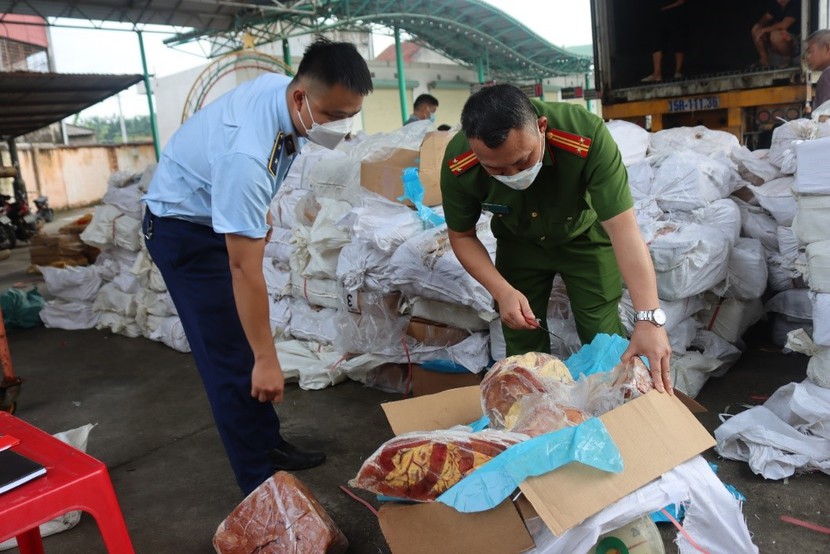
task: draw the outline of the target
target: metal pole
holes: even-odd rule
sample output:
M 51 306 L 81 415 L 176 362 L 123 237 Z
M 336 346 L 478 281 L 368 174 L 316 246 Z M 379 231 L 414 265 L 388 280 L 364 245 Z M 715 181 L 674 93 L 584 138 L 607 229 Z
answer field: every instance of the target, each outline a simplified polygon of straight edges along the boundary
M 28 198 L 25 184 L 22 178 L 18 153 L 15 138 L 10 138 L 7 142 L 11 162 L 16 171 L 13 180 L 13 187 L 14 195 L 17 201 L 26 204 L 28 203 Z
M 125 119 L 123 113 L 122 105 L 120 95 L 120 91 L 116 96 L 118 106 L 119 114 L 120 128 L 121 132 L 122 142 L 126 144 L 128 141 L 128 136 L 127 132 Z
M 397 68 L 397 76 L 400 100 L 402 120 L 402 124 L 406 123 L 408 116 L 408 103 L 406 93 L 406 82 L 404 72 L 403 56 L 402 52 L 400 36 L 400 29 L 396 26 L 394 29 L 394 33 Z
M 478 80 L 479 84 L 485 83 L 484 82 L 484 63 L 483 58 L 479 57 L 477 63 L 478 76 Z
M 287 72 L 288 76 L 293 76 L 293 72 L 290 68 L 292 67 L 291 54 L 289 42 L 287 38 L 282 41 L 284 64 L 289 68 Z
M 590 88 L 590 86 L 589 73 L 585 73 L 585 87 L 583 93 L 584 96 Z M 593 112 L 592 107 L 591 100 L 586 100 L 586 107 L 589 112 Z
M 160 158 L 160 151 L 159 138 L 155 112 L 153 104 L 152 91 L 148 72 L 142 31 L 136 31 L 138 36 L 142 63 L 143 75 L 145 89 L 148 101 L 149 113 L 155 153 L 157 162 Z

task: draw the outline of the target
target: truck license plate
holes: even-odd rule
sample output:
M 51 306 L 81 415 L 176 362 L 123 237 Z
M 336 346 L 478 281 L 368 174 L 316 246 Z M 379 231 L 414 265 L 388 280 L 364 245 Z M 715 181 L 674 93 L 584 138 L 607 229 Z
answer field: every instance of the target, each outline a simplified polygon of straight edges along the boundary
M 719 109 L 719 96 L 705 96 L 703 97 L 697 97 L 673 99 L 668 101 L 669 112 L 685 112 L 706 110 Z

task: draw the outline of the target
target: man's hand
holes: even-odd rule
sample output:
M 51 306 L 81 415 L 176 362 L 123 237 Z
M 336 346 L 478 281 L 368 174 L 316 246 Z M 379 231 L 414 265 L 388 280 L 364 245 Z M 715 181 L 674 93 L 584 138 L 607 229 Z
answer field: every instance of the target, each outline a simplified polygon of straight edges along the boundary
M 252 383 L 251 396 L 255 398 L 260 402 L 274 402 L 278 403 L 283 400 L 284 390 L 284 376 L 278 361 L 270 363 L 255 363 L 252 373 Z
M 505 325 L 512 329 L 523 330 L 529 330 L 538 328 L 539 326 L 526 298 L 521 292 L 512 287 L 509 287 L 495 299 L 498 305 L 501 318 Z
M 621 362 L 626 363 L 635 356 L 647 356 L 652 377 L 655 387 L 658 391 L 673 394 L 670 369 L 671 347 L 664 327 L 656 327 L 651 322 L 642 321 L 636 323 L 629 346 L 621 357 Z

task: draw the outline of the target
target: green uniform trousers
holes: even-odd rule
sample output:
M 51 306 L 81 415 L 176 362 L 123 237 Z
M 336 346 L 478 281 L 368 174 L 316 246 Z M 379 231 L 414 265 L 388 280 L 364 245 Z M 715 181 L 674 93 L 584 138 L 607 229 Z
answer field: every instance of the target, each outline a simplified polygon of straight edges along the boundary
M 619 316 L 618 306 L 622 293 L 622 280 L 609 237 L 597 221 L 593 226 L 580 236 L 564 244 L 551 248 L 544 248 L 524 241 L 499 239 L 497 244 L 496 267 L 503 277 L 515 288 L 526 296 L 534 314 L 544 322 L 554 279 L 557 273 L 561 274 L 567 290 L 579 337 L 584 344 L 590 343 L 597 333 L 626 335 Z M 529 352 L 550 352 L 550 335 L 544 330 L 513 330 L 502 324 L 508 357 Z

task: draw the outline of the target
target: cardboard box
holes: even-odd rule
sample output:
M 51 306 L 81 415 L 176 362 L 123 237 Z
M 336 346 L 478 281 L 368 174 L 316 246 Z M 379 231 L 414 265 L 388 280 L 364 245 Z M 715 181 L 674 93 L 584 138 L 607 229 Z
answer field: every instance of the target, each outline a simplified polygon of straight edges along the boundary
M 418 166 L 420 153 L 418 151 L 403 149 L 395 149 L 389 157 L 380 161 L 370 162 L 366 161 L 361 162 L 360 177 L 361 186 L 394 201 L 403 194 L 402 174 L 404 169 Z M 425 190 L 424 204 L 430 205 L 429 201 L 435 198 Z M 437 204 L 440 204 L 440 191 Z
M 428 370 L 417 364 L 412 364 L 411 387 L 412 394 L 417 397 L 435 394 L 447 390 L 471 386 L 478 387 L 483 377 L 483 373 L 477 374 L 469 372 L 457 373 L 451 373 Z
M 536 512 L 554 534 L 559 535 L 616 501 L 705 450 L 715 445 L 714 439 L 677 397 L 653 391 L 599 417 L 621 451 L 625 470 L 618 474 L 607 473 L 581 464 L 570 464 L 548 474 L 527 480 L 519 487 Z M 478 387 L 467 387 L 402 401 L 385 403 L 382 407 L 395 434 L 443 429 L 477 420 L 482 412 Z M 387 524 L 383 531 L 395 554 L 450 551 L 444 547 L 453 536 L 436 536 L 423 532 L 416 549 L 405 544 L 395 547 L 391 544 L 398 536 L 414 529 L 433 529 L 437 523 L 430 512 L 411 510 L 405 519 L 399 517 L 393 529 Z M 467 537 L 484 532 L 468 514 L 458 514 L 459 526 Z M 401 506 L 399 510 L 409 510 L 412 506 Z M 521 550 L 502 550 L 507 553 Z
M 448 131 L 435 131 L 427 134 L 422 142 L 420 150 L 419 176 L 425 191 L 425 204 L 430 206 L 442 203 L 440 188 L 440 178 L 444 155 L 448 144 L 455 134 Z M 434 199 L 434 203 L 426 202 L 427 196 Z
M 418 167 L 420 179 L 424 188 L 424 206 L 436 206 L 442 203 L 440 187 L 440 175 L 443 158 L 446 147 L 453 134 L 446 131 L 437 131 L 426 134 L 419 151 L 404 149 L 395 149 L 388 158 L 378 161 L 361 163 L 360 181 L 362 186 L 385 197 L 396 201 L 403 193 L 402 172 L 409 167 Z
M 452 346 L 461 342 L 470 336 L 470 333 L 465 330 L 449 326 L 439 323 L 415 317 L 411 317 L 405 333 L 422 344 L 429 346 Z

